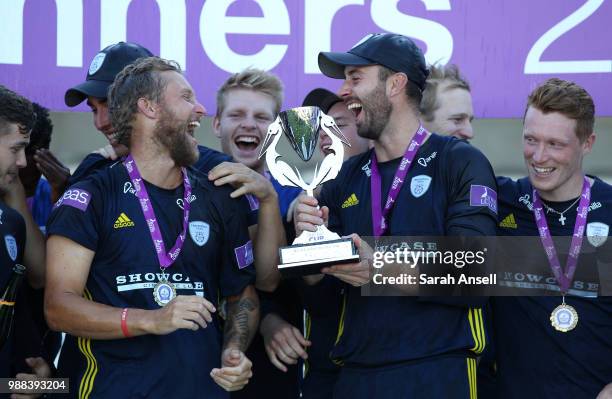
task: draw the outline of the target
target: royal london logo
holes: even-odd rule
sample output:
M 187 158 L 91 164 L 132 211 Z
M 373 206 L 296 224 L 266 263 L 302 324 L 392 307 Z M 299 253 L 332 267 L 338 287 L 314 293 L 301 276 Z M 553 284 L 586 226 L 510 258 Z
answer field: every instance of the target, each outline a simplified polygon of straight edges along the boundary
M 134 222 L 130 220 L 130 219 L 126 214 L 122 212 L 119 216 L 115 222 L 113 227 L 116 229 L 124 228 L 127 227 L 131 227 L 135 226 Z
M 359 201 L 355 194 L 356 193 L 353 193 L 346 199 L 342 205 L 343 210 L 345 208 L 360 204 L 359 203 Z
M 502 220 L 499 224 L 500 227 L 507 228 L 517 229 L 518 227 L 514 215 L 511 213 Z

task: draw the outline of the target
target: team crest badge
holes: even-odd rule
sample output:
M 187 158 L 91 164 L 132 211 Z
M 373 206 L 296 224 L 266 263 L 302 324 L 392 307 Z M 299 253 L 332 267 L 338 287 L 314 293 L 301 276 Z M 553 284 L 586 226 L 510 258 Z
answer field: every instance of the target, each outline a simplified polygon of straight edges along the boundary
M 428 189 L 430 185 L 432 178 L 426 175 L 419 175 L 413 177 L 410 184 L 410 188 L 412 195 L 416 198 L 421 197 Z
M 104 62 L 106 55 L 106 53 L 98 53 L 94 58 L 91 63 L 89 69 L 89 75 L 94 75 L 101 67 Z
M 609 231 L 609 226 L 606 224 L 598 222 L 587 223 L 586 236 L 587 234 L 587 239 L 592 246 L 598 247 L 604 244 L 608 237 Z
M 18 249 L 17 248 L 17 244 L 15 238 L 11 235 L 6 235 L 4 238 L 6 248 L 9 255 L 14 262 L 17 258 Z
M 189 232 L 192 239 L 198 246 L 203 246 L 208 240 L 209 236 L 210 228 L 209 224 L 201 221 L 194 221 L 189 223 Z

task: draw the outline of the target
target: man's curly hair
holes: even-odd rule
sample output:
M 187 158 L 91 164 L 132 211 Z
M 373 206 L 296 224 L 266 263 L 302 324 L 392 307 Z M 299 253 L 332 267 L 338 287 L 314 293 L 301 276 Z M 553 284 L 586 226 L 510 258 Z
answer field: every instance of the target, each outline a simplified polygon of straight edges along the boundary
M 21 132 L 24 134 L 28 133 L 32 128 L 35 119 L 32 105 L 30 101 L 16 93 L 5 87 L 0 84 L 0 135 L 5 133 L 7 125 L 12 124 L 17 124 Z

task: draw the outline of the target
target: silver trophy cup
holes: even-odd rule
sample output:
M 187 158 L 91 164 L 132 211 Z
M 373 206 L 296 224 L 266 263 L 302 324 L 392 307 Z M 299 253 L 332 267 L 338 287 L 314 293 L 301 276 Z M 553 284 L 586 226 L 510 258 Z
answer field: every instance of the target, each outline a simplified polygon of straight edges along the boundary
M 281 185 L 303 188 L 309 196 L 313 196 L 314 189 L 323 183 L 336 177 L 343 163 L 344 145 L 350 145 L 332 118 L 324 113 L 316 106 L 294 108 L 281 112 L 274 122 L 270 125 L 259 156 L 260 158 L 264 156 L 270 173 Z M 296 238 L 291 246 L 279 248 L 280 263 L 278 268 L 284 276 L 306 275 L 319 273 L 321 268 L 329 265 L 359 261 L 358 252 L 351 238 L 342 238 L 322 225 L 314 232 L 304 231 Z M 321 162 L 315 165 L 313 178 L 307 183 L 296 166 L 291 165 L 275 150 L 283 132 L 294 150 L 303 161 L 309 163 L 317 147 L 320 128 L 331 138 L 330 154 L 326 155 Z

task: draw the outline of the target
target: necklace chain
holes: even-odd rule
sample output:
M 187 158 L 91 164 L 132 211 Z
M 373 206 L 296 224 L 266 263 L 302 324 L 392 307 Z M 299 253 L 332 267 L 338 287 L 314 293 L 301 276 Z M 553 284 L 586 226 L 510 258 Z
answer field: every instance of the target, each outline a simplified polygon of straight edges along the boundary
M 562 216 L 563 214 L 569 210 L 580 200 L 580 195 L 576 200 L 571 203 L 566 209 L 560 212 L 549 206 L 545 203 L 542 200 L 542 204 L 546 209 L 546 210 L 557 214 Z

